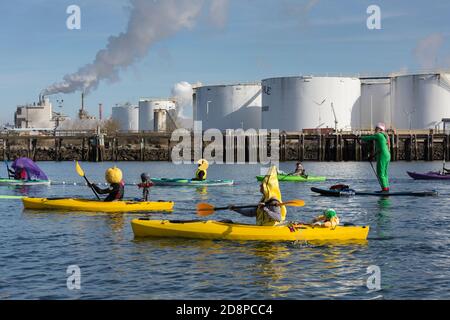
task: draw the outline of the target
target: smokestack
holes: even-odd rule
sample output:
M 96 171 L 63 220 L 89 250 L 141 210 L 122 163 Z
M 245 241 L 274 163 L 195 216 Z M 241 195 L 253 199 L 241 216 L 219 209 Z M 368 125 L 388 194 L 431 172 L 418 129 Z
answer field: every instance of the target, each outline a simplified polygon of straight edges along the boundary
M 100 103 L 99 106 L 99 120 L 101 121 L 103 117 L 102 116 L 103 110 L 102 103 Z
M 84 109 L 84 92 L 82 92 L 81 95 L 81 110 L 83 113 Z

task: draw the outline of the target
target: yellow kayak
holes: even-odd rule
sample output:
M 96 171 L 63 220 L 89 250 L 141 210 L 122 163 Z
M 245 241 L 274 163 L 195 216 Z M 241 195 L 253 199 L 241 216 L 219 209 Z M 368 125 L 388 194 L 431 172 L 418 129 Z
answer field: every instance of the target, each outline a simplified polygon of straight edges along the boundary
M 228 223 L 213 221 L 178 221 L 135 219 L 131 221 L 131 223 L 135 237 L 158 237 L 181 238 L 218 240 L 257 241 L 316 241 L 339 240 L 366 240 L 369 232 L 369 226 L 339 226 L 334 229 L 317 227 L 314 228 L 308 225 L 262 226 Z
M 96 212 L 133 212 L 156 211 L 172 211 L 175 202 L 150 202 L 128 201 L 122 201 L 106 202 L 93 200 L 64 198 L 58 199 L 36 198 L 24 198 L 22 199 L 25 209 L 50 210 L 75 211 Z

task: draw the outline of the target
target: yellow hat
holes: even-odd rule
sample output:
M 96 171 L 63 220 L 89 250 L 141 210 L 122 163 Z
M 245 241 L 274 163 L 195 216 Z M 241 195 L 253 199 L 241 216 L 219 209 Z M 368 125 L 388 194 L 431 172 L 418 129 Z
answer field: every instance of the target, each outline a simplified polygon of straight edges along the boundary
M 114 167 L 107 169 L 105 173 L 105 178 L 107 182 L 111 184 L 116 183 L 120 183 L 122 180 L 123 175 L 121 170 L 115 166 Z
M 269 170 L 262 182 L 263 188 L 263 194 L 262 202 L 266 202 L 272 199 L 275 199 L 282 203 L 282 198 L 278 180 L 278 171 L 276 166 L 272 166 Z M 285 206 L 282 206 L 282 218 L 284 221 L 286 214 L 286 210 Z
M 209 166 L 209 164 L 207 160 L 205 159 L 201 159 L 197 162 L 199 166 L 200 171 L 201 170 L 207 170 Z

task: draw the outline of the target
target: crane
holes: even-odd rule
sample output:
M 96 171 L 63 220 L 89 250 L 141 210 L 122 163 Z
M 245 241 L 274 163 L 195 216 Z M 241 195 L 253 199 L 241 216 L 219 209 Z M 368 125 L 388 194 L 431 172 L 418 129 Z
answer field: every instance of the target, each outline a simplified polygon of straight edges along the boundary
M 337 133 L 338 127 L 338 122 L 335 110 L 333 103 L 331 103 L 331 106 L 335 121 L 335 130 Z

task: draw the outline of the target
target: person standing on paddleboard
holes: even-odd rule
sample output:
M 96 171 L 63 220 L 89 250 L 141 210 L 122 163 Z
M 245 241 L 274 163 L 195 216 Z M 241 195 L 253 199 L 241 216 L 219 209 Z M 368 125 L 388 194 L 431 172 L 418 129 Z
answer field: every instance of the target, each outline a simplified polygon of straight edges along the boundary
M 259 204 L 256 208 L 244 209 L 238 209 L 231 205 L 229 209 L 248 217 L 256 217 L 256 225 L 261 226 L 273 226 L 285 221 L 287 212 L 285 206 L 280 204 L 282 203 L 281 194 L 278 181 L 278 171 L 274 165 L 265 177 L 260 186 L 260 191 L 263 195 L 263 196 Z
M 391 159 L 390 148 L 390 141 L 389 137 L 386 132 L 385 123 L 378 123 L 376 127 L 374 135 L 362 136 L 361 140 L 365 142 L 371 141 L 375 141 L 376 147 L 375 157 L 377 162 L 377 175 L 383 192 L 389 192 L 390 188 L 389 183 L 389 177 L 388 173 L 389 169 L 389 164 Z
M 124 196 L 124 182 L 122 179 L 123 175 L 121 170 L 115 166 L 114 167 L 107 169 L 105 173 L 105 180 L 111 185 L 107 188 L 103 189 L 94 184 L 89 184 L 89 186 L 93 188 L 98 194 L 108 194 L 104 201 L 109 202 L 122 200 Z

